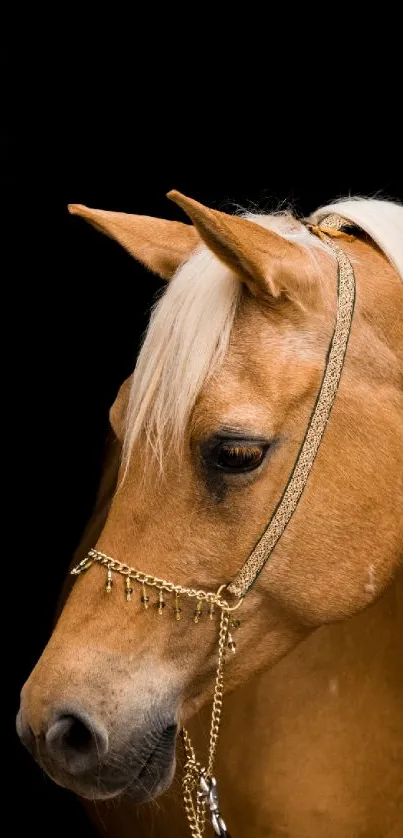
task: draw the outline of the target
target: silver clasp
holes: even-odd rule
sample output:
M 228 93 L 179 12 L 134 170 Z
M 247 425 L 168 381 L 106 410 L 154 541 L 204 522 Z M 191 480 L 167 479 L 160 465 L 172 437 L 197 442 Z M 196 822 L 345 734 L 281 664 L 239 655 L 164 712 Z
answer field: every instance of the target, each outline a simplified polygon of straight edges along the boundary
M 220 815 L 219 806 L 219 802 L 216 779 L 213 776 L 209 781 L 205 774 L 201 774 L 199 784 L 200 794 L 205 800 L 210 811 L 211 821 L 215 834 L 224 838 L 228 835 L 225 823 Z

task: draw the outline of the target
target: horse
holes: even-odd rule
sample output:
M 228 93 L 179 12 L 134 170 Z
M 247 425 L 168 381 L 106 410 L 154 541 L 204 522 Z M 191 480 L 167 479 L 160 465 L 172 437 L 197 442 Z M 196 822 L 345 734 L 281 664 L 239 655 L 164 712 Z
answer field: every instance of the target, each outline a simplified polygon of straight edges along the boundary
M 122 385 L 109 414 L 113 436 L 94 514 L 76 554 L 54 632 L 22 691 L 17 728 L 22 741 L 52 780 L 80 795 L 101 834 L 121 838 L 202 835 L 211 818 L 215 834 L 244 838 L 312 838 L 403 838 L 403 292 L 403 207 L 388 200 L 342 198 L 302 219 L 288 213 L 229 215 L 173 191 L 167 195 L 186 213 L 191 224 L 71 205 L 69 210 L 121 244 L 148 269 L 168 282 L 155 307 L 133 374 Z

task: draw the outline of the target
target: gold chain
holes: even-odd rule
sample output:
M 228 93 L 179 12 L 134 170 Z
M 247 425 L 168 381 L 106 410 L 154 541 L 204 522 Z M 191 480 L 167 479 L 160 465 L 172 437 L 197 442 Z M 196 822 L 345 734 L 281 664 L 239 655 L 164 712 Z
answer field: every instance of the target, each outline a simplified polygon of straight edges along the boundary
M 228 587 L 226 584 L 221 584 L 217 592 L 191 588 L 175 584 L 161 578 L 150 575 L 129 566 L 93 548 L 88 553 L 86 557 L 75 567 L 69 572 L 73 575 L 79 575 L 91 567 L 93 563 L 98 563 L 110 570 L 128 578 L 136 581 L 143 585 L 149 586 L 170 593 L 182 594 L 191 598 L 195 598 L 199 601 L 204 601 L 226 611 L 235 611 L 243 601 L 240 598 L 234 606 L 230 606 L 226 599 L 221 596 L 221 592 Z
M 185 769 L 183 781 L 183 793 L 185 809 L 192 838 L 202 838 L 204 832 L 206 815 L 206 799 L 199 792 L 198 788 L 201 776 L 205 776 L 208 781 L 212 779 L 219 734 L 223 701 L 224 685 L 224 671 L 229 625 L 229 612 L 222 609 L 221 613 L 218 648 L 218 660 L 213 700 L 210 734 L 208 765 L 207 770 L 197 761 L 194 748 L 187 730 L 183 728 L 182 735 L 186 758 Z

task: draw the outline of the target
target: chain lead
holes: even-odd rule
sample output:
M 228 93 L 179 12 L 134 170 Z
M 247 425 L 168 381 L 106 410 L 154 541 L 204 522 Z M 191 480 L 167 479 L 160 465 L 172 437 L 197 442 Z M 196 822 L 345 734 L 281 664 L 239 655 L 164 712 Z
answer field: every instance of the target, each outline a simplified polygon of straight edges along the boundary
M 189 734 L 185 728 L 182 732 L 182 738 L 186 757 L 185 770 L 183 781 L 183 793 L 185 809 L 192 838 L 202 838 L 205 827 L 207 802 L 205 795 L 200 792 L 200 781 L 203 776 L 208 782 L 212 779 L 219 734 L 223 701 L 224 685 L 224 671 L 226 651 L 228 638 L 229 612 L 222 609 L 221 613 L 218 646 L 218 659 L 213 701 L 210 734 L 208 766 L 206 771 L 196 759 L 195 752 Z

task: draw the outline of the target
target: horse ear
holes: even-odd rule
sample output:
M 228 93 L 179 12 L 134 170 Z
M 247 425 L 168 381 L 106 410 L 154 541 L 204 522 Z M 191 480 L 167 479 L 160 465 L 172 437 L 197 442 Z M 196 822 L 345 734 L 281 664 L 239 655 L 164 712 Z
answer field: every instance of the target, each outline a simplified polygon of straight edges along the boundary
M 178 204 L 192 220 L 201 237 L 218 258 L 236 272 L 245 283 L 254 296 L 279 297 L 282 292 L 287 290 L 287 278 L 291 274 L 294 278 L 296 263 L 301 269 L 301 259 L 305 254 L 305 250 L 298 244 L 290 241 L 250 220 L 211 209 L 173 190 L 166 194 L 168 198 Z
M 188 224 L 151 217 L 94 209 L 78 204 L 69 204 L 68 208 L 70 213 L 82 217 L 93 226 L 121 244 L 129 253 L 151 271 L 164 279 L 170 279 L 182 262 L 188 258 L 200 242 L 200 238 L 194 227 Z

